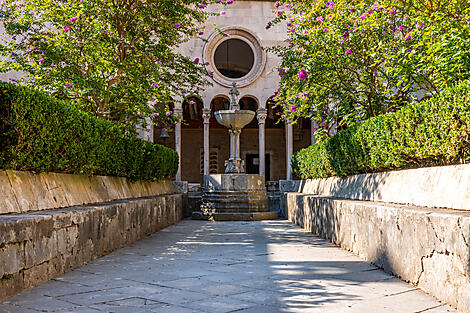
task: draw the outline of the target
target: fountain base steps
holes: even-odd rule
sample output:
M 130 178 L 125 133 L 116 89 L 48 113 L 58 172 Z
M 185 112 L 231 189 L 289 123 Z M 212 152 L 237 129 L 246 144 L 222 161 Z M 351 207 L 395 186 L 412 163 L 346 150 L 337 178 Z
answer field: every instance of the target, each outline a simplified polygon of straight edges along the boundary
M 202 196 L 202 202 L 199 211 L 192 212 L 192 218 L 219 221 L 248 221 L 278 219 L 278 212 L 269 212 L 268 201 L 268 197 L 266 192 L 264 175 L 252 174 L 215 174 L 213 175 L 206 175 L 204 179 L 204 192 Z

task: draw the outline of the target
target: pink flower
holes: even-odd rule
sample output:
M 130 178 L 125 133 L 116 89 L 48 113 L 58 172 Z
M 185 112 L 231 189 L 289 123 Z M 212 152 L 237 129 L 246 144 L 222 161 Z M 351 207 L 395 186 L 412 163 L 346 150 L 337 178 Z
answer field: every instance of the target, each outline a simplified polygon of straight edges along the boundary
M 200 7 L 202 9 L 204 9 L 208 6 L 205 4 L 201 4 Z
M 331 2 L 327 2 L 326 5 L 327 8 L 330 9 L 336 4 L 332 1 Z
M 351 49 L 348 49 L 345 51 L 345 55 L 348 55 L 352 53 Z
M 305 69 L 301 69 L 298 74 L 298 78 L 301 79 L 301 80 L 306 78 L 307 76 L 307 71 Z
M 214 74 L 212 72 L 209 72 L 208 74 L 211 78 Z
M 195 102 L 194 100 L 190 100 L 189 103 L 190 104 L 192 105 L 196 103 Z
M 235 3 L 234 2 L 234 0 L 226 0 L 225 4 L 226 3 L 228 5 Z
M 285 4 L 285 8 L 290 8 L 293 6 L 290 4 Z
M 72 83 L 65 83 L 65 86 L 70 87 L 74 86 L 73 85 Z
M 220 15 L 225 15 L 227 12 L 224 10 L 220 12 Z
M 278 71 L 279 75 L 281 78 L 285 76 L 286 70 L 284 68 L 280 68 Z
M 292 112 L 295 111 L 296 107 L 296 105 L 292 105 L 290 109 Z
M 198 64 L 200 60 L 198 59 L 200 58 L 195 58 L 193 62 L 196 64 Z
M 175 23 L 174 26 L 176 28 L 178 28 L 182 25 L 179 23 Z
M 208 66 L 209 64 L 209 62 L 204 62 L 204 65 Z
M 326 32 L 328 31 L 328 28 L 324 28 L 323 31 Z
M 349 33 L 350 32 L 346 31 L 343 36 L 343 38 L 348 39 L 349 37 Z
M 321 16 L 318 16 L 316 19 L 316 21 L 323 22 L 324 20 L 325 19 Z
M 408 34 L 405 39 L 406 40 L 410 40 L 412 38 L 411 34 Z
M 172 111 L 168 111 L 167 113 L 166 111 L 166 116 L 170 116 L 172 113 Z
M 160 113 L 156 112 L 152 114 L 154 118 L 155 117 L 158 117 L 160 115 L 158 114 Z
M 156 83 L 155 81 L 153 84 L 154 87 L 157 87 L 158 85 L 157 81 Z
M 202 31 L 198 33 L 200 36 L 204 35 L 204 32 Z
M 403 31 L 403 26 L 399 26 L 399 30 L 402 31 Z
M 79 17 L 77 16 L 71 18 L 70 17 L 69 22 L 76 22 L 77 21 Z
M 167 64 L 169 66 L 173 63 L 170 61 L 168 61 Z
M 274 5 L 275 8 L 279 8 L 281 4 L 280 3 L 279 1 L 276 1 Z
M 137 112 L 137 116 L 140 116 L 143 115 L 139 112 Z
M 395 9 L 391 9 L 393 10 L 389 11 L 389 14 L 392 15 L 396 13 L 396 10 Z
M 42 58 L 39 60 L 39 64 L 44 64 L 45 60 L 46 59 Z
M 69 25 L 67 25 L 63 28 L 63 32 L 68 32 L 70 29 Z

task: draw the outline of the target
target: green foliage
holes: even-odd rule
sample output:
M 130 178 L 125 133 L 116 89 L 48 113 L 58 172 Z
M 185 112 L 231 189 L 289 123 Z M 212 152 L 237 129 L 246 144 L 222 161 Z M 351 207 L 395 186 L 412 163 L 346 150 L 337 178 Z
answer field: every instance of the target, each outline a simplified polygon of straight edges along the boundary
M 177 153 L 171 149 L 138 139 L 130 135 L 123 134 L 122 130 L 112 122 L 99 119 L 89 114 L 80 111 L 65 101 L 58 100 L 43 92 L 36 91 L 6 83 L 0 83 L 0 169 L 7 169 L 40 172 L 56 172 L 118 176 L 128 177 L 134 180 L 142 179 L 149 180 L 155 180 L 174 175 L 177 169 L 178 161 Z
M 3 275 L 0 280 L 3 281 L 5 281 L 9 280 L 13 278 L 13 274 L 5 274 L 7 273 L 3 274 Z
M 0 53 L 3 57 L 0 70 L 4 72 L 15 70 L 27 73 L 20 83 L 53 93 L 58 98 L 69 99 L 82 110 L 92 113 L 101 118 L 113 121 L 131 131 L 135 130 L 135 126 L 145 122 L 146 116 L 165 123 L 172 122 L 166 116 L 170 109 L 166 104 L 176 98 L 195 93 L 206 84 L 207 71 L 204 65 L 181 54 L 177 47 L 197 34 L 200 26 L 210 14 L 199 8 L 203 4 L 198 0 L 119 1 L 111 0 L 30 0 L 26 1 L 6 0 L 1 3 L 0 20 L 5 28 L 3 39 L 0 45 Z M 155 105 L 148 106 L 153 100 Z
M 410 104 L 395 112 L 386 114 L 356 123 L 351 127 L 340 132 L 328 139 L 298 152 L 294 155 L 292 161 L 294 172 L 303 179 L 312 178 L 320 178 L 332 176 L 346 176 L 360 173 L 381 171 L 395 169 L 463 163 L 470 161 L 470 82 L 467 81 L 449 89 L 425 101 Z
M 275 101 L 283 108 L 285 117 L 294 120 L 299 117 L 307 117 L 319 122 L 318 131 L 322 137 L 334 125 L 345 128 L 359 121 L 394 111 L 416 99 L 417 94 L 427 93 L 431 96 L 448 87 L 470 78 L 470 2 L 458 0 L 428 0 L 341 0 L 331 1 L 287 0 L 280 3 L 275 23 L 286 23 L 288 30 L 287 45 L 271 49 L 283 59 L 278 68 L 281 78 Z

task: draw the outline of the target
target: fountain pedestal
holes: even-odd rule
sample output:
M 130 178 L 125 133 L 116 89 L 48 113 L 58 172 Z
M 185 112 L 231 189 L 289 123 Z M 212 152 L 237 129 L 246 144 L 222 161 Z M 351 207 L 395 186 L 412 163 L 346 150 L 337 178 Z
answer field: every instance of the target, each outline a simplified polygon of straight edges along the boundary
M 264 175 L 254 174 L 246 174 L 242 173 L 236 174 L 218 174 L 206 175 L 204 178 L 204 189 L 200 211 L 193 212 L 192 218 L 219 221 L 245 221 L 256 220 L 277 219 L 277 212 L 270 212 L 268 206 L 268 199 L 265 184 L 265 180 Z
M 268 206 L 268 199 L 265 184 L 265 179 L 264 175 L 254 174 L 245 174 L 244 162 L 240 157 L 240 136 L 242 128 L 252 121 L 256 113 L 249 110 L 239 110 L 239 105 L 235 98 L 239 95 L 234 82 L 229 93 L 231 97 L 230 110 L 222 110 L 215 112 L 215 116 L 218 122 L 229 129 L 230 139 L 230 157 L 225 163 L 225 174 L 204 175 L 204 189 L 200 211 L 193 212 L 192 219 L 206 219 L 220 221 L 237 220 L 241 221 L 271 219 L 277 219 L 277 212 L 270 212 Z

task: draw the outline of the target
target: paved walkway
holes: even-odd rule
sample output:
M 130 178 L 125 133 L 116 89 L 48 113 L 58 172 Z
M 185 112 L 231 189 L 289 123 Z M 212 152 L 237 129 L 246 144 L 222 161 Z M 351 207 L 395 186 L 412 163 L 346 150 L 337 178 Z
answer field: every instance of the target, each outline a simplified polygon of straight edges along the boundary
M 49 282 L 6 301 L 0 304 L 0 312 L 17 312 L 26 313 L 42 311 L 53 312 L 123 312 L 127 313 L 164 312 L 178 313 L 193 312 L 238 312 L 242 313 L 287 312 L 371 312 L 375 313 L 388 312 L 406 313 L 411 312 L 457 312 L 448 306 L 440 303 L 430 296 L 362 261 L 357 257 L 322 240 L 285 221 L 253 222 L 212 222 L 185 220 L 136 243 L 99 259 Z

